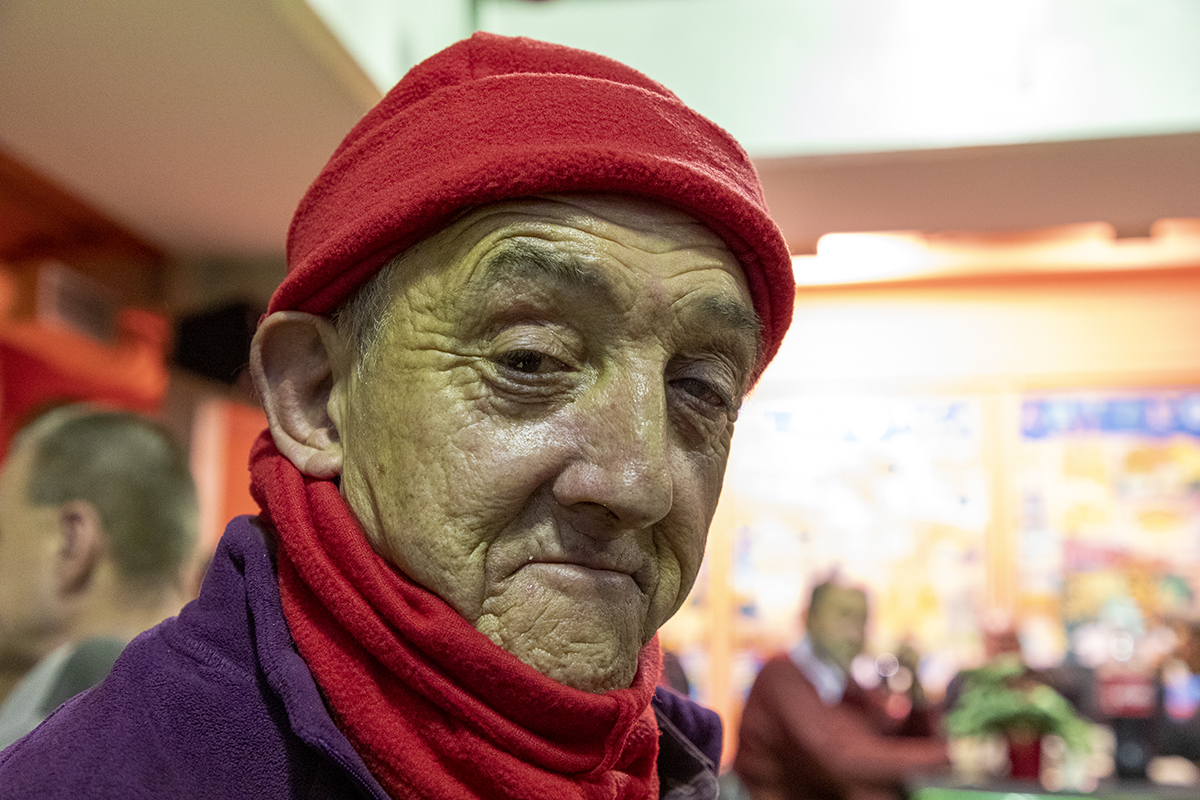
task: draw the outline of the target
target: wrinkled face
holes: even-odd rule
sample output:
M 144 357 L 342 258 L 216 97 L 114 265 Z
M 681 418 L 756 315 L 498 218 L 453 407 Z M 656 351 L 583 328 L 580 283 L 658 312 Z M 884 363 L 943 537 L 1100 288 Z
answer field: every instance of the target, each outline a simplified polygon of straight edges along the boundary
M 864 646 L 868 607 L 865 593 L 855 588 L 831 587 L 822 598 L 819 604 L 807 612 L 807 631 L 820 655 L 830 659 L 844 670 L 848 670 L 853 659 L 861 653 Z
M 53 587 L 55 549 L 57 545 L 57 509 L 53 506 L 32 506 L 27 499 L 30 447 L 25 445 L 13 449 L 0 474 L 0 667 L 12 669 L 28 669 L 48 652 L 51 646 L 48 642 L 61 624 L 55 610 L 58 606 Z
M 626 686 L 633 680 L 639 650 L 683 601 L 700 567 L 708 527 L 717 503 L 735 417 L 758 351 L 758 325 L 740 267 L 718 237 L 685 214 L 629 198 L 565 195 L 501 203 L 473 211 L 407 254 L 404 281 L 369 358 L 330 404 L 344 447 L 342 490 L 376 548 L 420 584 L 439 595 L 498 645 L 555 680 L 591 692 Z

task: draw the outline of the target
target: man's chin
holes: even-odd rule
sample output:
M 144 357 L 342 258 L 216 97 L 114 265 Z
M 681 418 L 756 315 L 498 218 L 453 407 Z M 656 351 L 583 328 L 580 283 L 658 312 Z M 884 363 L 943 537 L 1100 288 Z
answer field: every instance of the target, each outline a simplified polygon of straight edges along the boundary
M 524 569 L 503 595 L 491 597 L 475 627 L 502 648 L 541 673 L 565 685 L 591 693 L 629 687 L 635 677 L 646 628 L 646 598 L 627 575 L 551 566 Z
M 617 689 L 629 688 L 632 684 L 637 671 L 638 655 L 596 659 L 588 658 L 563 659 L 540 651 L 524 655 L 514 653 L 519 659 L 553 680 L 571 688 L 591 693 L 601 693 Z
M 641 647 L 640 640 L 629 636 L 613 625 L 613 619 L 595 621 L 606 623 L 606 627 L 580 625 L 581 620 L 577 618 L 561 624 L 551 633 L 524 635 L 498 635 L 481 628 L 494 642 L 524 663 L 559 683 L 583 691 L 596 693 L 630 687 L 637 672 Z

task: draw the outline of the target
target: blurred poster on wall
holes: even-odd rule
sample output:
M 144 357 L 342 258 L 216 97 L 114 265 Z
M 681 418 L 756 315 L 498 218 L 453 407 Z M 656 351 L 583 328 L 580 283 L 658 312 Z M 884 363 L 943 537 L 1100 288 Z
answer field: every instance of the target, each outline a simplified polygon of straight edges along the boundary
M 1172 619 L 1194 614 L 1200 581 L 1200 390 L 1170 390 L 1131 392 L 1079 392 L 1026 396 L 1021 403 L 1021 438 L 1016 466 L 1019 497 L 1018 602 L 1025 613 L 1048 615 L 1057 619 L 1063 634 L 1060 642 L 1034 657 L 1049 660 L 1071 656 L 1088 666 L 1134 658 L 1138 648 L 1149 662 L 1172 644 L 1161 637 Z

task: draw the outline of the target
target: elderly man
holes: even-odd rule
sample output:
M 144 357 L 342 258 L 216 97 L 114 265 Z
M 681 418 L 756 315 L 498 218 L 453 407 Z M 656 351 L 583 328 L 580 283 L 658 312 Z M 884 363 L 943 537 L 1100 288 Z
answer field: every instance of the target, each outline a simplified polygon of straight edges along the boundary
M 891 800 L 899 796 L 904 777 L 912 772 L 937 770 L 947 764 L 946 743 L 936 735 L 935 723 L 916 679 L 914 663 L 907 665 L 914 676 L 903 705 L 887 708 L 880 698 L 858 686 L 850 672 L 851 663 L 863 650 L 868 609 L 866 591 L 837 579 L 814 586 L 805 615 L 806 636 L 789 652 L 771 659 L 759 673 L 744 709 L 734 770 L 744 791 L 754 800 Z
M 72 406 L 48 412 L 18 434 L 0 478 L 0 668 L 10 687 L 19 680 L 0 707 L 0 748 L 28 733 L 64 700 L 102 680 L 127 642 L 140 632 L 177 612 L 185 601 L 185 577 L 197 536 L 196 494 L 185 458 L 163 430 L 134 414 Z
M 681 605 L 699 569 L 740 401 L 775 352 L 789 322 L 794 290 L 786 247 L 768 215 L 752 165 L 732 139 L 649 78 L 604 57 L 534 41 L 478 33 L 419 64 L 352 130 L 300 203 L 289 235 L 289 270 L 256 334 L 251 366 L 270 424 L 251 455 L 252 484 L 263 514 L 228 526 L 199 600 L 130 647 L 101 689 L 64 709 L 0 761 L 0 795 L 47 796 L 46 767 L 59 769 L 51 786 L 64 796 L 502 798 L 712 797 L 721 736 L 716 716 L 655 687 L 661 665 L 655 630 Z

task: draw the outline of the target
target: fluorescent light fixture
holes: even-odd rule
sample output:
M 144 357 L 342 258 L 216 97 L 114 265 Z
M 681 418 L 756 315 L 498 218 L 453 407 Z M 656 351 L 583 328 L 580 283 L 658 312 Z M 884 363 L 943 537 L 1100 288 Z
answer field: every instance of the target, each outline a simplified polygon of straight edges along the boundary
M 819 238 L 816 255 L 791 257 L 797 286 L 813 286 L 903 281 L 919 279 L 991 275 L 1020 275 L 1200 267 L 1200 219 L 1166 219 L 1155 222 L 1148 237 L 1118 239 L 1111 224 L 1096 222 L 1019 232 L 989 233 L 925 233 L 910 231 L 859 233 L 831 233 Z

